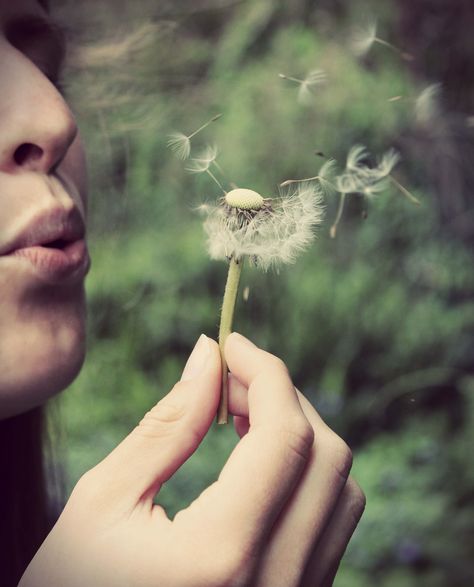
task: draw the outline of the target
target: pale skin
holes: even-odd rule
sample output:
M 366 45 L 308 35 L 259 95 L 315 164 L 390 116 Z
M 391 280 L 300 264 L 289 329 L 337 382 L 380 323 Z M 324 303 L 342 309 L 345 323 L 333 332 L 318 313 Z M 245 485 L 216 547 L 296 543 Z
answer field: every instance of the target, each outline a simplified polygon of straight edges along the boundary
M 350 475 L 351 455 L 349 448 L 323 421 L 307 400 L 295 389 L 284 362 L 234 332 L 228 339 L 224 350 L 231 375 L 229 389 L 230 408 L 240 439 L 217 480 L 171 521 L 153 498 L 164 482 L 172 476 L 203 439 L 215 417 L 221 384 L 221 362 L 217 343 L 204 335 L 199 339 L 179 381 L 167 395 L 148 412 L 134 430 L 107 457 L 78 481 L 59 519 L 21 579 L 20 587 L 157 587 L 326 587 L 332 584 L 340 559 L 364 509 L 364 495 Z M 53 207 L 68 210 L 85 221 L 85 167 L 76 124 L 68 107 L 48 77 L 48 60 L 58 53 L 53 31 L 27 35 L 29 42 L 20 42 L 26 16 L 50 18 L 34 0 L 17 0 L 13 3 L 0 1 L 0 157 L 0 329 L 0 419 L 23 412 L 62 390 L 76 375 L 84 356 L 84 303 L 83 284 L 87 267 L 57 279 L 46 277 L 24 257 L 6 254 L 6 236 L 19 231 L 25 218 Z

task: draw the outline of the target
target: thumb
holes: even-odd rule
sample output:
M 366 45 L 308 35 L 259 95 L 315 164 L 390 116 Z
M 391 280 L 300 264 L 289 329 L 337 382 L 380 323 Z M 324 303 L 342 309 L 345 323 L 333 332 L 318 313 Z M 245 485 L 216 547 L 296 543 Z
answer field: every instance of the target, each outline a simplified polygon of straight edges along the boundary
M 215 415 L 219 399 L 221 379 L 221 362 L 218 344 L 204 335 L 200 336 L 186 364 L 181 379 L 166 396 L 155 405 L 144 417 L 139 424 L 93 471 L 105 480 L 105 487 L 113 487 L 113 495 L 133 508 L 139 501 L 151 500 L 164 482 L 168 480 L 196 449 L 207 432 Z

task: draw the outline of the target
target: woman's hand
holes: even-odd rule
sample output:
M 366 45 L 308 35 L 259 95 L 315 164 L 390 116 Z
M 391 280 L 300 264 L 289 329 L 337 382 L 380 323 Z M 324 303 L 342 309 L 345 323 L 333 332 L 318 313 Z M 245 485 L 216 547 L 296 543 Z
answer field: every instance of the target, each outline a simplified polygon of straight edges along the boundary
M 349 475 L 352 455 L 344 442 L 327 427 L 309 403 L 294 387 L 283 362 L 234 332 L 226 342 L 226 357 L 231 374 L 230 405 L 241 440 L 230 456 L 217 481 L 171 521 L 161 507 L 153 504 L 153 496 L 198 446 L 212 422 L 217 408 L 220 388 L 220 358 L 217 344 L 204 336 L 200 338 L 184 370 L 181 381 L 143 419 L 127 438 L 100 463 L 80 479 L 57 523 L 24 574 L 19 587 L 253 587 L 325 587 L 331 585 L 342 554 L 363 510 L 365 497 Z

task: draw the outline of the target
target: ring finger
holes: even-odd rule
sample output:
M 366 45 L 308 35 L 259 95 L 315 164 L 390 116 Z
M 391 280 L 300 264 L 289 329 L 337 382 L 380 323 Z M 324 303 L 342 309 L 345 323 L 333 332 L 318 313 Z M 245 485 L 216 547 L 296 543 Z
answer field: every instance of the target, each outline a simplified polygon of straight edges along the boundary
M 299 484 L 276 523 L 264 554 L 258 577 L 257 586 L 288 587 L 300 587 L 305 584 L 302 575 L 309 562 L 313 563 L 318 543 L 322 544 L 325 530 L 334 511 L 338 507 L 338 500 L 345 486 L 351 465 L 351 452 L 345 443 L 327 426 L 307 400 L 298 391 L 298 397 L 303 410 L 315 431 L 315 440 L 312 451 L 311 457 Z M 230 377 L 230 407 L 236 418 L 236 430 L 243 435 L 248 428 L 248 410 L 246 396 L 246 388 L 237 379 Z M 324 577 L 330 571 L 330 567 L 334 562 L 334 552 L 330 555 L 322 557 L 318 572 Z M 311 587 L 320 584 L 312 582 Z

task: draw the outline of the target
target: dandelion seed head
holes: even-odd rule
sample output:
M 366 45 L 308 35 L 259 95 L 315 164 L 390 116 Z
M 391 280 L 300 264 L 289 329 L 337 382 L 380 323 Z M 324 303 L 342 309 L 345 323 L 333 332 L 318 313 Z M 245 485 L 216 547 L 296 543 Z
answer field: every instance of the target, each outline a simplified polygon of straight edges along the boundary
M 314 238 L 314 229 L 322 221 L 323 211 L 320 193 L 314 185 L 297 188 L 271 200 L 271 205 L 263 204 L 261 208 L 250 213 L 248 209 L 233 209 L 231 214 L 225 198 L 207 211 L 207 217 L 204 226 L 208 239 L 207 243 L 210 256 L 214 259 L 234 258 L 238 260 L 246 256 L 264 270 L 295 261 L 298 254 L 307 248 Z M 245 190 L 257 195 L 265 202 L 264 198 L 252 190 Z
M 190 154 L 191 146 L 189 137 L 180 132 L 174 132 L 169 135 L 169 138 L 167 142 L 167 146 L 174 152 L 179 159 L 184 160 L 188 158 Z
M 264 203 L 264 199 L 261 195 L 254 191 L 249 189 L 237 188 L 227 193 L 224 198 L 227 205 L 234 208 L 245 210 L 260 210 Z
M 351 42 L 351 46 L 353 51 L 356 56 L 361 57 L 365 55 L 370 49 L 376 39 L 377 31 L 377 24 L 375 20 L 370 20 L 365 26 L 361 26 L 353 31 Z

